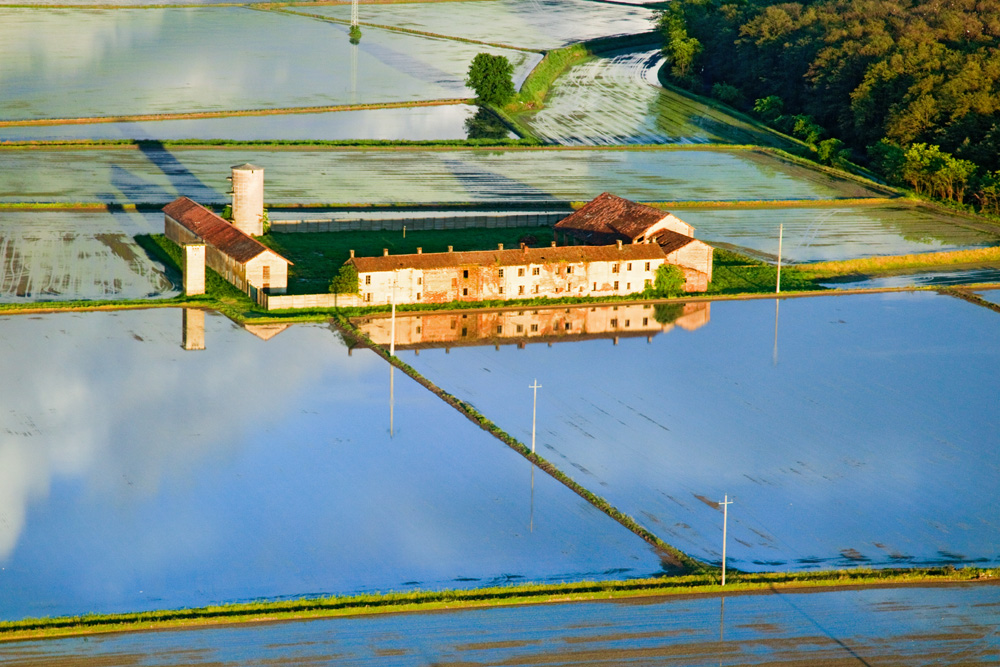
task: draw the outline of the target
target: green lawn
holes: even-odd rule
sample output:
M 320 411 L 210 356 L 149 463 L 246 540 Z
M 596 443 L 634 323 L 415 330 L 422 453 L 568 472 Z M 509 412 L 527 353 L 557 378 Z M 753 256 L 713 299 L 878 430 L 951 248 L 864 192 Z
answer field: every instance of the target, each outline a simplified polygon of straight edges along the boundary
M 391 254 L 414 254 L 419 246 L 426 253 L 446 252 L 450 244 L 455 251 L 483 250 L 494 249 L 501 243 L 507 248 L 516 248 L 524 237 L 534 237 L 533 245 L 546 245 L 552 240 L 552 228 L 543 226 L 522 228 L 408 231 L 405 237 L 399 231 L 367 231 L 311 233 L 273 233 L 260 238 L 262 242 L 294 263 L 290 269 L 288 290 L 290 294 L 326 293 L 332 278 L 354 250 L 357 256 L 379 256 L 387 248 Z

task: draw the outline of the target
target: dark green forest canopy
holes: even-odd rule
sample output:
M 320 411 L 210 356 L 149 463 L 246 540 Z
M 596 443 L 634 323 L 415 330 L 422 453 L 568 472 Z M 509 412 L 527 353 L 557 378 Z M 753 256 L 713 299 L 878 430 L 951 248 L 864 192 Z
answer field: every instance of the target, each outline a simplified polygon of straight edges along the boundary
M 660 17 L 674 74 L 706 92 L 725 90 L 730 101 L 750 109 L 756 99 L 779 95 L 787 114 L 807 114 L 862 155 L 883 138 L 901 147 L 923 142 L 976 164 L 981 175 L 1000 166 L 1000 0 L 965 0 L 922 2 L 915 0 L 819 0 L 815 2 L 775 2 L 767 0 L 678 0 Z

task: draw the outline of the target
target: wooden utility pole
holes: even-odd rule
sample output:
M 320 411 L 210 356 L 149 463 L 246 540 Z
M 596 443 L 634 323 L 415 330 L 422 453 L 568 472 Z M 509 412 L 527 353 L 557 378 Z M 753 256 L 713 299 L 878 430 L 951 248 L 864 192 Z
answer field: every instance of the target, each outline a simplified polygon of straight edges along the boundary
M 537 389 L 542 387 L 537 383 L 537 379 L 535 379 L 533 385 L 528 386 L 533 389 L 534 396 L 533 405 L 532 430 L 531 450 L 534 455 L 535 452 L 536 417 L 537 405 Z
M 718 504 L 723 505 L 724 515 L 723 542 L 722 559 L 722 578 L 721 585 L 725 587 L 726 573 L 726 545 L 727 531 L 728 505 L 733 503 L 732 501 L 728 501 L 728 495 L 726 495 L 724 501 Z

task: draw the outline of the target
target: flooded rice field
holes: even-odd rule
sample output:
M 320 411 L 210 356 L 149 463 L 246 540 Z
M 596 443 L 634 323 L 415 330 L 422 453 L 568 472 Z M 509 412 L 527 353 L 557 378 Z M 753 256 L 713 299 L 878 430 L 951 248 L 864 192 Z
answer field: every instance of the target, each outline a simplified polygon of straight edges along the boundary
M 440 106 L 257 116 L 241 116 L 203 119 L 132 122 L 0 127 L 0 140 L 59 140 L 72 139 L 109 140 L 120 139 L 143 140 L 219 139 L 236 140 L 344 140 L 349 139 L 378 140 L 426 140 L 467 139 L 465 122 L 475 114 L 475 107 L 467 105 L 444 105 Z
M 664 61 L 659 48 L 594 58 L 567 70 L 553 85 L 541 111 L 523 116 L 524 121 L 539 137 L 554 143 L 570 145 L 607 145 L 641 143 L 723 143 L 769 145 L 787 148 L 788 142 L 776 135 L 676 92 L 664 89 L 658 81 L 657 74 Z
M 916 286 L 920 287 L 935 286 L 943 287 L 982 283 L 1000 283 L 1000 268 L 962 268 L 964 269 L 922 270 L 885 276 L 867 277 L 847 277 L 822 284 L 837 289 L 871 289 L 909 287 Z
M 878 196 L 875 192 L 855 182 L 834 177 L 751 151 L 699 150 L 349 150 L 272 150 L 250 147 L 235 149 L 142 149 L 52 150 L 0 150 L 0 201 L 167 203 L 181 193 L 203 203 L 226 203 L 230 166 L 248 161 L 266 168 L 265 199 L 272 204 L 331 203 L 574 201 L 588 200 L 606 191 L 639 201 L 767 199 L 816 199 Z
M 52 118 L 331 105 L 464 97 L 472 95 L 463 85 L 469 63 L 481 50 L 506 55 L 515 66 L 516 79 L 524 78 L 541 56 L 517 51 L 501 50 L 449 40 L 433 39 L 369 28 L 359 46 L 349 44 L 346 26 L 283 13 L 259 11 L 242 7 L 123 10 L 65 9 L 46 11 L 16 8 L 0 8 L 0 86 L 6 92 L 0 102 L 0 119 Z M 281 48 L 246 48 L 247 46 L 279 44 Z
M 732 246 L 754 255 L 774 260 L 779 250 L 778 227 L 783 226 L 782 252 L 783 261 L 799 263 L 836 260 L 872 256 L 946 251 L 1000 245 L 1000 230 L 990 231 L 964 217 L 902 203 L 878 206 L 723 210 L 681 209 L 675 213 L 696 228 L 698 237 L 708 242 Z
M 647 310 L 648 316 L 623 311 L 612 325 L 622 336 L 558 344 L 399 351 L 402 358 L 445 390 L 467 401 L 523 442 L 530 442 L 532 380 L 538 379 L 538 449 L 543 456 L 671 544 L 699 558 L 719 563 L 723 516 L 717 503 L 727 494 L 736 503 L 729 508 L 729 565 L 751 571 L 945 563 L 1000 563 L 1000 523 L 993 509 L 1000 501 L 1000 466 L 994 452 L 1000 416 L 995 399 L 1000 383 L 993 370 L 1000 361 L 1000 319 L 988 309 L 933 292 L 793 299 L 776 301 L 713 302 L 710 322 L 657 336 L 645 336 L 643 323 L 674 318 L 676 307 Z
M 604 579 L 656 574 L 661 568 L 657 554 L 646 544 L 454 411 L 439 399 L 364 349 L 351 354 L 331 328 L 319 325 L 238 327 L 219 315 L 175 309 L 0 317 L 0 374 L 3 378 L 0 436 L 0 619 L 192 606 L 229 601 L 359 592 L 485 586 L 505 582 Z
M 361 666 L 414 667 L 426 665 L 562 665 L 667 664 L 678 667 L 702 667 L 788 664 L 910 666 L 918 664 L 995 664 L 1000 658 L 1000 639 L 995 630 L 1000 618 L 996 585 L 976 585 L 783 593 L 685 599 L 669 598 L 563 604 L 290 622 L 243 627 L 238 626 L 11 643 L 0 649 L 0 663 L 12 667 L 79 667 L 102 664 L 171 665 L 320 664 Z
M 632 7 L 579 0 L 491 0 L 441 3 L 408 3 L 361 6 L 359 13 L 361 22 L 387 25 L 462 38 L 527 48 L 549 50 L 575 42 L 613 35 L 641 33 L 653 29 L 654 10 L 643 7 Z M 350 6 L 318 6 L 300 5 L 292 10 L 331 16 L 345 20 L 351 19 Z
M 1000 289 L 994 289 L 990 290 L 986 290 L 975 293 L 988 302 L 996 304 L 1000 304 Z M 996 278 L 1000 283 L 1000 275 Z
M 0 302 L 7 303 L 103 299 L 137 299 L 176 296 L 178 289 L 165 274 L 164 265 L 151 259 L 133 240 L 136 233 L 162 233 L 162 215 L 149 217 L 134 213 L 86 213 L 9 211 L 4 213 L 0 229 Z

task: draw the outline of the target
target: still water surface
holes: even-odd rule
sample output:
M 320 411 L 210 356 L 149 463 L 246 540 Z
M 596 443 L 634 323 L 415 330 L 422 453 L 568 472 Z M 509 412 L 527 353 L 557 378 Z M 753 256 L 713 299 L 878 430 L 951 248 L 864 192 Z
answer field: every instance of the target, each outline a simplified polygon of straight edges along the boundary
M 717 504 L 727 493 L 736 503 L 729 508 L 729 555 L 732 565 L 749 570 L 782 570 L 876 565 L 951 563 L 1000 563 L 1000 460 L 996 457 L 1000 351 L 1000 318 L 991 310 L 933 292 L 856 296 L 829 296 L 781 301 L 761 301 L 712 303 L 711 320 L 700 327 L 650 338 L 624 336 L 630 329 L 641 329 L 641 318 L 622 312 L 616 324 L 623 334 L 617 341 L 593 340 L 551 346 L 469 347 L 400 352 L 404 360 L 451 393 L 469 402 L 524 442 L 530 441 L 531 382 L 539 380 L 538 445 L 542 455 L 668 542 L 697 557 L 718 563 L 722 544 L 722 513 Z
M 291 114 L 160 121 L 0 127 L 0 140 L 99 139 L 166 140 L 194 139 L 263 140 L 345 140 L 349 139 L 376 140 L 435 140 L 468 138 L 465 121 L 474 115 L 475 107 L 467 105 L 446 105 L 440 106 L 301 114 Z
M 224 666 L 254 664 L 369 665 L 408 667 L 428 665 L 570 665 L 651 664 L 693 667 L 777 664 L 822 665 L 950 665 L 995 664 L 1000 657 L 999 610 L 996 585 L 878 589 L 674 599 L 667 598 L 614 602 L 597 602 L 321 620 L 183 631 L 166 631 L 16 643 L 0 647 L 0 664 L 12 667 L 47 667 L 103 664 Z
M 224 150 L 143 148 L 139 149 L 0 151 L 0 201 L 92 201 L 126 203 L 166 203 L 181 194 L 205 203 L 227 203 L 231 165 L 249 162 L 265 167 L 265 200 L 271 204 L 514 201 L 586 201 L 606 191 L 638 201 L 766 199 L 815 199 L 877 196 L 874 192 L 855 183 L 750 151 L 523 150 L 494 151 L 446 150 L 361 151 L 353 150 L 270 150 L 251 147 Z
M 154 9 L 0 9 L 0 86 L 5 91 L 0 103 L 0 119 L 54 118 L 310 106 L 469 97 L 472 93 L 463 85 L 469 62 L 481 51 L 507 56 L 514 66 L 518 84 L 539 59 L 540 55 L 367 28 L 361 44 L 350 45 L 346 26 L 289 14 L 236 7 Z
M 192 606 L 229 601 L 375 591 L 469 587 L 519 581 L 602 579 L 656 574 L 662 566 L 652 548 L 551 478 L 532 470 L 529 463 L 399 372 L 391 382 L 389 367 L 372 353 L 357 349 L 351 356 L 335 332 L 325 326 L 261 327 L 250 332 L 210 313 L 199 328 L 199 311 L 160 310 L 0 317 L 0 392 L 0 578 L 0 619 Z

